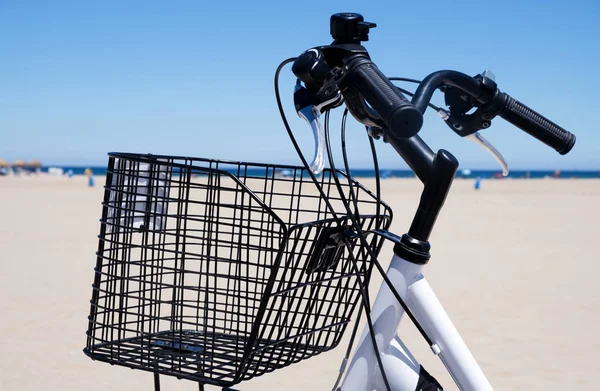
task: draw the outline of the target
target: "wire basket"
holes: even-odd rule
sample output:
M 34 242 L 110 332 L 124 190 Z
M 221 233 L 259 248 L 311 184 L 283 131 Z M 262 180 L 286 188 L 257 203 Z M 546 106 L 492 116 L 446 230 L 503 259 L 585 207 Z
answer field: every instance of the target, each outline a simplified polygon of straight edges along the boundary
M 364 278 L 370 266 L 367 250 L 358 240 L 335 182 L 336 174 L 340 179 L 342 195 L 348 199 L 351 185 L 357 199 L 355 214 L 363 231 L 389 227 L 392 211 L 359 183 L 340 172 L 324 171 L 316 185 L 304 168 L 164 156 L 111 153 L 109 158 L 85 352 L 92 359 L 192 380 L 205 384 L 228 386 L 311 357 L 335 347 L 339 342 L 361 295 L 357 278 Z M 383 239 L 370 234 L 367 244 L 378 254 Z

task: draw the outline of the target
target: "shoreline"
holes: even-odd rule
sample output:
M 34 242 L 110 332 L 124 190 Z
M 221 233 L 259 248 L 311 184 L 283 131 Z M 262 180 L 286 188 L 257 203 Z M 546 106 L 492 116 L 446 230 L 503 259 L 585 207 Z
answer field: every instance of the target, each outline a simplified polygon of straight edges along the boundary
M 466 180 L 477 180 L 477 179 L 489 181 L 529 180 L 586 180 L 600 180 L 600 173 L 597 177 L 575 177 L 571 176 L 555 177 L 550 176 L 538 177 L 519 177 L 515 176 L 499 177 L 488 177 L 466 176 L 457 175 L 454 179 L 455 181 Z M 0 175 L 0 178 L 58 178 L 56 179 L 64 178 L 68 179 L 70 178 L 67 174 L 59 175 L 50 174 L 46 172 L 40 173 L 16 174 Z M 381 181 L 398 180 L 416 180 L 417 176 L 409 177 L 385 177 L 380 176 Z M 354 175 L 353 178 L 362 179 L 375 179 L 375 176 L 368 176 Z M 84 173 L 76 173 L 70 177 L 87 177 Z M 96 178 L 106 177 L 105 173 L 100 174 L 94 174 L 93 177 Z M 179 175 L 173 175 L 173 177 L 179 177 Z M 287 178 L 292 178 L 288 176 Z

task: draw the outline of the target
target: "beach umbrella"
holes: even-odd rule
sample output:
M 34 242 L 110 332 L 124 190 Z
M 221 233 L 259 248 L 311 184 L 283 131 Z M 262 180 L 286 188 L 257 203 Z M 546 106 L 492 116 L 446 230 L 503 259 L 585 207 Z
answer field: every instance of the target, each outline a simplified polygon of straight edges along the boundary
M 25 165 L 26 164 L 22 161 L 20 160 L 16 160 L 18 161 L 13 162 L 12 166 L 15 167 L 24 167 Z
M 27 163 L 26 166 L 33 168 L 40 168 L 42 167 L 42 163 L 40 161 L 34 160 Z
M 0 167 L 10 167 L 10 165 L 7 161 L 3 160 L 0 159 Z

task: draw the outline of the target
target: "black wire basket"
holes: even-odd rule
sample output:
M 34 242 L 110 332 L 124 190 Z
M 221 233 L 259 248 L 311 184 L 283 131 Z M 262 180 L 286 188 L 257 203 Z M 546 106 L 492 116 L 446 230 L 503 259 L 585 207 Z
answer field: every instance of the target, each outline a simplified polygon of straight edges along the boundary
M 109 158 L 85 352 L 91 359 L 220 386 L 228 386 L 314 356 L 337 346 L 360 297 L 358 279 L 367 276 L 371 267 L 368 249 L 358 240 L 344 203 L 353 193 L 357 201 L 349 203 L 362 230 L 387 229 L 391 222 L 391 210 L 359 183 L 340 172 L 324 171 L 315 183 L 304 168 L 165 156 L 111 153 Z M 367 243 L 377 255 L 383 239 L 369 234 Z

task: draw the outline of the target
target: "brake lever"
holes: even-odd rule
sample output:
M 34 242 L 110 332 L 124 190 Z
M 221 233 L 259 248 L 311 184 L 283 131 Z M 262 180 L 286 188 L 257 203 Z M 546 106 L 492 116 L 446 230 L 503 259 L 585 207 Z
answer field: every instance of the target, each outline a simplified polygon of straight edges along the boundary
M 315 151 L 313 159 L 309 167 L 312 172 L 316 175 L 320 174 L 324 170 L 325 156 L 325 135 L 320 123 L 319 118 L 320 115 L 317 109 L 311 105 L 297 111 L 298 115 L 306 121 L 312 127 L 315 143 Z
M 478 132 L 472 134 L 465 137 L 479 145 L 492 155 L 495 159 L 500 165 L 502 169 L 502 174 L 505 178 L 509 173 L 509 168 L 507 162 L 499 151 L 486 139 Z
M 343 100 L 340 92 L 325 100 L 315 102 L 312 95 L 302 85 L 299 78 L 294 88 L 294 104 L 298 116 L 306 121 L 312 127 L 315 144 L 315 151 L 313 159 L 309 167 L 312 172 L 317 175 L 323 171 L 325 163 L 325 134 L 319 119 L 321 114 L 332 107 L 336 107 L 342 104 Z
M 450 115 L 451 113 L 441 108 L 438 113 L 450 128 L 462 137 L 464 137 L 474 142 L 480 146 L 493 156 L 496 161 L 498 162 L 502 169 L 502 175 L 506 177 L 509 173 L 509 168 L 507 163 L 502 154 L 485 138 L 477 131 L 475 129 L 469 128 L 468 123 L 458 121 Z M 488 124 L 485 128 L 489 127 L 489 121 Z

